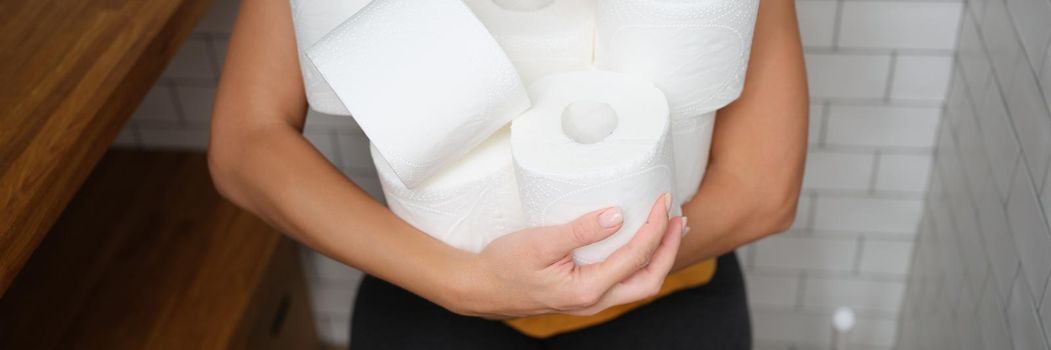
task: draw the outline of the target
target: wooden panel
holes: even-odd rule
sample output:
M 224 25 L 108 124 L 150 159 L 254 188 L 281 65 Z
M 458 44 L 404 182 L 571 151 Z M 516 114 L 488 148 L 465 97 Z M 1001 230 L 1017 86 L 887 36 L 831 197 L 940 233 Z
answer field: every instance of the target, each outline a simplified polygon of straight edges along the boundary
M 210 0 L 0 0 L 0 107 L 0 184 L 0 260 L 0 295 L 2 293 L 98 160 L 209 5 Z
M 212 187 L 204 154 L 161 152 L 111 151 L 96 169 L 0 301 L 0 349 L 223 349 L 245 345 L 253 324 L 274 320 L 274 293 L 287 296 L 301 277 L 289 241 L 258 219 L 221 198 Z M 312 327 L 298 341 L 315 345 Z

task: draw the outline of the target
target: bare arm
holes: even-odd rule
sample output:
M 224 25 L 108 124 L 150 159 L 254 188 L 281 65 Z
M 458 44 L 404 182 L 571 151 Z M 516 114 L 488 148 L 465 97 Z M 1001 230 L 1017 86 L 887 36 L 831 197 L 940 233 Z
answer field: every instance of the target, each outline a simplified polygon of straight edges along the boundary
M 708 169 L 697 194 L 683 209 L 692 229 L 682 242 L 676 264 L 676 270 L 725 253 L 742 245 L 774 233 L 786 230 L 792 223 L 801 186 L 807 141 L 808 94 L 803 56 L 796 18 L 794 1 L 761 0 L 747 75 L 742 95 L 738 100 L 718 112 Z
M 480 254 L 473 254 L 450 247 L 403 222 L 347 179 L 304 139 L 301 133 L 306 107 L 288 0 L 243 0 L 230 42 L 214 110 L 209 157 L 214 182 L 223 195 L 300 241 L 329 256 L 398 285 L 453 311 L 497 318 L 556 312 L 589 314 L 617 304 L 639 300 L 655 293 L 674 261 L 683 224 L 680 218 L 667 219 L 667 206 L 656 202 L 651 218 L 630 243 L 601 264 L 578 267 L 569 258 L 570 250 L 602 239 L 617 231 L 623 222 L 602 209 L 565 225 L 531 229 L 501 237 Z

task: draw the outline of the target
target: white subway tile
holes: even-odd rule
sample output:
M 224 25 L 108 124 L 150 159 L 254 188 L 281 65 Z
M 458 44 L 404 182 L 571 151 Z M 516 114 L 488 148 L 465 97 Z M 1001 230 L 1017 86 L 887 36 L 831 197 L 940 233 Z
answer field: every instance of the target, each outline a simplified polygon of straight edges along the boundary
M 338 168 L 342 168 L 342 164 L 336 148 L 337 144 L 334 133 L 332 132 L 306 130 L 303 135 L 328 161 Z
M 1040 69 L 1040 73 L 1039 83 L 1042 89 L 1046 103 L 1051 107 L 1051 50 L 1048 50 L 1046 57 L 1044 59 L 1044 66 Z
M 825 118 L 824 114 L 825 106 L 820 104 L 811 104 L 810 106 L 808 122 L 809 122 L 808 129 L 808 144 L 813 145 L 819 144 L 823 142 L 821 132 Z
M 374 174 L 364 175 L 360 175 L 356 174 L 348 174 L 353 182 L 373 198 L 381 203 L 385 203 L 385 198 L 383 194 L 379 179 Z
M 1051 116 L 1043 99 L 1039 92 L 1036 82 L 1031 70 L 1023 64 L 1015 67 L 1012 80 L 1013 84 L 1006 87 L 1004 95 L 1007 103 L 1007 108 L 1023 151 L 1023 157 L 1029 162 L 1029 169 L 1035 179 L 1042 179 L 1051 161 L 1051 131 Z
M 926 190 L 932 163 L 932 156 L 924 154 L 881 154 L 879 160 L 879 167 L 876 182 L 876 189 L 883 191 L 897 191 L 922 192 Z
M 319 335 L 322 341 L 327 345 L 343 347 L 349 344 L 350 321 L 350 317 L 327 317 L 323 328 L 319 329 Z
M 850 342 L 853 345 L 860 345 L 865 349 L 871 348 L 880 349 L 893 349 L 895 343 L 898 327 L 894 319 L 882 319 L 862 317 L 858 319 L 856 329 L 851 333 Z
M 814 189 L 829 189 L 868 190 L 871 180 L 875 158 L 871 152 L 841 152 L 817 150 L 811 150 L 807 155 L 803 188 Z
M 1022 271 L 1027 281 L 1047 281 L 1051 270 L 1051 233 L 1046 222 L 1028 173 L 1021 168 L 1015 170 L 1015 175 L 1010 196 L 1007 205 L 1008 223 L 1013 234 L 1022 265 Z M 1041 295 L 1043 286 L 1031 286 L 1038 289 L 1031 290 L 1029 295 Z
M 1048 344 L 1044 334 L 1043 329 L 1037 316 L 1037 308 L 1029 291 L 1031 289 L 1026 280 L 1024 275 L 1017 275 L 1007 309 L 1008 323 L 1013 344 L 1015 349 L 1048 349 Z M 1044 280 L 1040 280 L 1042 285 Z
M 354 169 L 374 169 L 374 165 L 369 148 L 369 139 L 363 135 L 355 133 L 338 133 L 339 149 L 343 158 L 343 163 L 346 167 Z
M 953 63 L 952 57 L 948 55 L 898 55 L 896 58 L 890 98 L 894 99 L 911 100 L 925 100 L 940 101 L 944 99 L 949 85 Z
M 1042 302 L 1036 302 L 1040 305 L 1039 308 L 1039 315 L 1042 321 L 1045 334 L 1051 337 L 1051 288 L 1045 288 L 1045 293 L 1042 298 Z M 1048 339 L 1050 343 L 1051 339 Z
M 985 243 L 985 250 L 988 254 L 992 278 L 990 282 L 996 289 L 999 295 L 1008 295 L 1013 277 L 1018 269 L 1019 263 L 1018 251 L 1008 225 L 1007 214 L 991 180 L 987 180 L 986 185 L 981 187 L 979 192 L 975 196 L 978 208 L 978 216 Z
M 216 91 L 215 87 L 190 86 L 184 85 L 176 85 L 176 93 L 185 118 L 187 122 L 207 124 L 211 122 Z
M 838 44 L 842 47 L 875 48 L 940 49 L 954 49 L 962 4 L 950 2 L 913 2 L 891 1 L 849 1 L 843 3 L 841 26 Z
M 357 123 L 351 116 L 343 116 L 331 115 L 318 112 L 310 108 L 307 112 L 304 128 L 308 129 L 331 130 L 337 130 L 343 133 L 348 133 L 364 135 Z
M 1051 1 L 1041 0 L 1006 0 L 1006 5 L 1021 39 L 1022 44 L 1032 68 L 1035 70 L 1040 68 L 1046 53 L 1051 36 L 1051 26 L 1048 21 L 1051 17 Z
M 805 308 L 820 310 L 833 310 L 838 307 L 845 306 L 850 307 L 858 311 L 871 312 L 893 315 L 898 313 L 904 293 L 905 286 L 903 282 L 890 282 L 870 281 L 847 278 L 806 277 L 804 284 L 803 304 Z
M 990 162 L 995 187 L 1002 198 L 1006 198 L 1009 188 L 1013 169 L 1021 153 L 1021 149 L 1007 113 L 1006 106 L 998 90 L 994 92 L 984 97 L 985 101 L 983 110 L 979 111 L 978 120 L 983 141 L 986 146 L 985 151 Z M 995 90 L 999 87 L 994 82 L 990 82 Z
M 356 287 L 360 282 L 364 275 L 361 271 L 355 269 L 340 262 L 327 257 L 320 253 L 312 252 L 310 256 L 313 268 L 318 277 L 323 281 L 337 281 L 341 283 L 347 283 Z
M 201 19 L 198 23 L 194 31 L 198 33 L 223 33 L 230 34 L 233 24 L 240 2 L 239 0 L 215 0 L 211 7 Z
M 858 243 L 854 240 L 836 239 L 827 239 L 807 237 L 774 236 L 763 239 L 756 244 L 754 253 L 756 267 L 783 269 L 803 269 L 841 271 L 848 271 L 852 270 Z
M 325 282 L 313 285 L 310 289 L 312 304 L 315 316 L 329 316 L 334 315 L 338 316 L 347 315 L 352 309 L 353 303 L 356 297 L 358 285 L 355 283 L 339 281 L 325 281 Z
M 837 2 L 833 1 L 797 1 L 796 6 L 800 32 L 804 47 L 831 47 L 833 43 Z
M 859 271 L 863 273 L 871 273 L 901 275 L 907 275 L 913 251 L 913 243 L 906 241 L 884 241 L 869 238 L 862 243 L 861 255 L 859 267 Z
M 174 124 L 178 122 L 178 116 L 175 103 L 172 96 L 171 88 L 165 84 L 155 84 L 147 93 L 132 116 L 133 121 L 160 122 L 167 124 Z
M 215 60 L 214 65 L 217 70 L 221 71 L 225 63 L 226 53 L 229 46 L 229 39 L 226 37 L 216 37 L 211 40 L 212 53 L 213 51 L 215 55 Z
M 826 143 L 838 145 L 888 147 L 917 147 L 928 148 L 933 146 L 940 117 L 940 109 L 931 107 L 850 106 L 834 105 L 830 107 Z
M 811 221 L 812 207 L 813 202 L 810 195 L 804 195 L 799 196 L 799 200 L 797 203 L 796 215 L 791 228 L 798 229 L 808 229 L 812 227 Z
M 140 141 L 143 147 L 149 148 L 172 149 L 201 150 L 207 149 L 209 138 L 209 131 L 207 127 L 161 128 L 157 128 L 141 126 L 139 128 Z
M 754 336 L 757 341 L 818 344 L 826 344 L 831 336 L 831 327 L 829 323 L 829 318 L 824 315 L 808 313 L 775 310 L 757 309 L 752 311 L 753 317 L 753 326 Z
M 854 54 L 825 54 L 814 53 L 806 55 L 806 65 L 808 76 L 808 83 L 812 97 L 825 98 L 883 98 L 885 93 L 889 75 L 890 65 L 890 56 L 885 54 L 872 54 L 868 55 Z
M 746 274 L 746 281 L 749 303 L 752 305 L 759 305 L 776 307 L 791 308 L 795 306 L 798 295 L 800 281 L 800 277 L 798 273 L 781 274 L 758 272 L 751 272 Z
M 134 126 L 129 123 L 124 126 L 119 132 L 113 141 L 112 146 L 127 148 L 134 147 L 138 147 L 139 143 L 136 135 L 135 134 Z
M 979 88 L 987 86 L 988 81 L 991 74 L 992 67 L 985 50 L 985 46 L 979 33 L 977 24 L 973 17 L 965 14 L 961 28 L 958 56 L 959 64 L 967 81 L 967 86 L 976 100 L 980 100 L 984 95 Z
M 1011 336 L 1008 330 L 1003 307 L 999 298 L 994 290 L 987 288 L 980 302 L 978 314 L 984 349 L 1011 349 Z
M 995 74 L 1002 86 L 1009 86 L 1012 70 L 1023 54 L 1021 46 L 1015 32 L 1005 5 L 1004 1 L 987 1 L 984 14 L 979 23 L 979 28 L 989 53 Z
M 870 198 L 858 197 L 842 197 L 820 196 L 817 200 L 815 223 L 815 228 L 821 230 L 863 232 L 897 233 L 914 234 L 918 227 L 922 211 L 922 200 Z
M 208 80 L 216 78 L 216 70 L 212 67 L 212 63 L 209 54 L 208 41 L 201 39 L 191 38 L 183 43 L 182 47 L 178 51 L 161 76 L 174 79 L 187 79 Z

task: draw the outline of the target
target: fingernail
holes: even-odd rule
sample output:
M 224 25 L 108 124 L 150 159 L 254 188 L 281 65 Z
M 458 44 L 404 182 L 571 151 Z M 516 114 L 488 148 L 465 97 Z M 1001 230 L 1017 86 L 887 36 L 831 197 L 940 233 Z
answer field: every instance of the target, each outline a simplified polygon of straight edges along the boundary
M 670 212 L 671 210 L 672 201 L 671 194 L 667 192 L 663 194 L 664 198 L 664 202 L 666 210 L 666 211 Z
M 688 218 L 687 217 L 683 217 L 682 220 L 682 229 L 681 233 L 684 237 L 690 230 L 690 228 L 687 223 L 688 222 Z
M 605 228 L 612 228 L 622 223 L 623 221 L 623 216 L 621 210 L 618 208 L 609 208 L 600 214 L 598 220 L 600 225 Z

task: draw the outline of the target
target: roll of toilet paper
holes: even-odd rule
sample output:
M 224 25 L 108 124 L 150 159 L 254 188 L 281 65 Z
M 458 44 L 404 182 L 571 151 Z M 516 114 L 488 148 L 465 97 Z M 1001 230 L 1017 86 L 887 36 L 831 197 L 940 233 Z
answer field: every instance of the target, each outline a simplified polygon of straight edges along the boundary
M 710 112 L 698 116 L 685 118 L 677 118 L 672 121 L 672 136 L 674 148 L 674 156 L 676 167 L 676 192 L 679 205 L 689 201 L 696 193 L 705 174 L 709 157 L 716 113 Z
M 464 0 L 489 30 L 511 59 L 525 83 L 528 84 L 543 76 L 556 73 L 588 69 L 592 66 L 594 33 L 594 0 Z
M 598 68 L 636 75 L 651 81 L 667 95 L 673 119 L 694 117 L 717 110 L 736 99 L 741 93 L 750 50 L 759 0 L 604 0 L 599 2 L 596 13 L 596 64 Z
M 309 105 L 313 109 L 326 114 L 345 115 L 349 114 L 346 108 L 312 65 L 306 60 L 305 51 L 324 36 L 369 3 L 369 0 L 290 0 L 292 16 L 299 55 L 300 66 L 303 78 L 306 95 Z
M 516 171 L 527 226 L 547 226 L 567 223 L 586 213 L 606 207 L 616 206 L 623 210 L 624 226 L 608 239 L 574 250 L 574 259 L 579 265 L 602 261 L 618 248 L 628 242 L 645 222 L 652 207 L 661 194 L 673 190 L 675 173 L 672 155 L 667 102 L 663 94 L 649 82 L 618 73 L 599 71 L 559 73 L 540 79 L 528 88 L 534 106 L 513 121 L 511 141 Z
M 523 228 L 524 222 L 512 161 L 508 128 L 504 128 L 459 160 L 414 189 L 407 188 L 398 179 L 391 168 L 373 146 L 371 150 L 373 158 L 389 208 L 396 215 L 415 227 L 454 247 L 473 252 L 479 252 L 491 241 L 503 235 Z
M 458 0 L 374 0 L 306 51 L 308 57 L 350 112 L 401 181 L 409 188 L 414 188 L 482 142 L 529 106 L 528 95 L 509 59 L 486 29 L 465 4 Z

